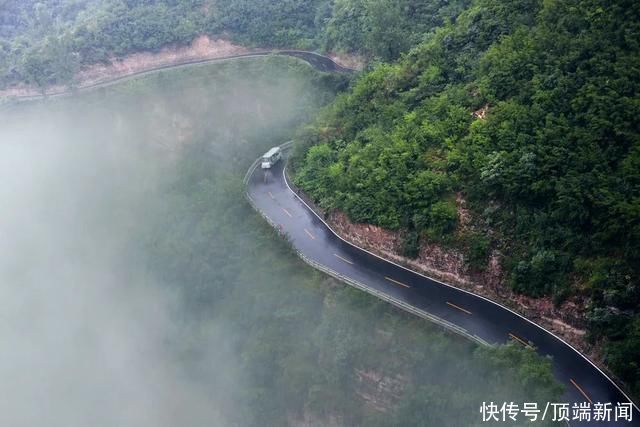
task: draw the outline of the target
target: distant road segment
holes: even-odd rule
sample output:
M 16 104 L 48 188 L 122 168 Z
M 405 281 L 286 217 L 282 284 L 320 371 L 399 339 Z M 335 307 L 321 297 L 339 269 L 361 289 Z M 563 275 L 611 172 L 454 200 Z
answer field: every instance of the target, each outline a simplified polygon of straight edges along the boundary
M 356 71 L 338 64 L 328 57 L 311 51 L 295 50 L 268 50 L 216 58 L 195 60 L 159 66 L 117 77 L 101 82 L 63 91 L 45 95 L 28 95 L 8 96 L 2 99 L 17 101 L 24 101 L 67 96 L 103 87 L 107 87 L 124 81 L 161 71 L 198 65 L 220 62 L 236 59 L 262 57 L 272 55 L 279 55 L 295 57 L 308 63 L 317 70 L 324 72 L 334 72 L 347 73 Z

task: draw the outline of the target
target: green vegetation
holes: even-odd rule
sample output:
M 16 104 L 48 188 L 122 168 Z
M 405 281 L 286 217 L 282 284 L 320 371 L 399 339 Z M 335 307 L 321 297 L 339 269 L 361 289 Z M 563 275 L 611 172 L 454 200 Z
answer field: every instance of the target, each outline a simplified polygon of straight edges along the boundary
M 553 378 L 550 361 L 518 345 L 480 349 L 474 344 L 327 277 L 301 263 L 287 244 L 244 200 L 242 177 L 249 164 L 268 147 L 287 138 L 300 121 L 309 120 L 334 94 L 335 77 L 318 74 L 296 60 L 281 57 L 247 60 L 168 71 L 65 99 L 5 106 L 0 121 L 3 127 L 35 121 L 44 132 L 36 139 L 41 147 L 50 137 L 48 122 L 64 140 L 96 148 L 102 155 L 89 160 L 82 156 L 83 150 L 67 150 L 60 153 L 82 163 L 90 160 L 91 193 L 100 200 L 97 227 L 123 222 L 124 226 L 104 235 L 118 234 L 124 242 L 117 252 L 143 272 L 139 275 L 161 288 L 180 292 L 179 333 L 164 345 L 178 349 L 178 360 L 191 379 L 201 385 L 198 397 L 208 406 L 221 407 L 217 425 L 286 425 L 292 420 L 310 419 L 323 426 L 337 419 L 341 425 L 421 425 L 458 426 L 481 425 L 479 408 L 482 401 L 558 401 L 562 390 Z M 139 172 L 149 168 L 158 169 L 159 181 Z M 377 377 L 390 382 L 390 389 L 378 392 Z M 118 195 L 126 189 L 133 191 L 135 203 Z M 117 203 L 102 206 L 109 192 L 114 192 Z M 142 152 L 140 165 L 130 159 L 136 151 Z M 363 395 L 373 396 L 375 405 L 366 404 Z M 129 168 L 138 178 L 129 180 Z M 97 167 L 107 160 L 107 167 Z
M 192 302 L 215 321 L 234 322 L 238 336 L 233 345 L 252 384 L 238 399 L 251 411 L 234 415 L 239 425 L 283 425 L 292 412 L 300 417 L 305 409 L 317 417 L 337 416 L 345 425 L 411 425 L 429 420 L 438 425 L 470 425 L 477 421 L 476 399 L 487 389 L 496 390 L 497 399 L 541 399 L 561 393 L 551 374 L 549 362 L 541 360 L 535 353 L 514 346 L 492 349 L 482 349 L 439 331 L 427 322 L 413 318 L 371 297 L 338 284 L 303 265 L 268 225 L 246 206 L 241 196 L 241 167 L 249 163 L 251 156 L 238 164 L 220 168 L 202 146 L 194 145 L 185 153 L 174 189 L 168 196 L 172 203 L 159 227 L 162 233 L 155 233 L 153 262 L 164 277 L 179 281 Z M 357 379 L 357 372 L 371 372 L 409 381 L 396 397 L 385 396 L 397 408 L 384 415 L 372 410 L 357 396 L 368 388 Z M 453 378 L 459 378 L 469 385 L 463 393 Z
M 394 59 L 448 19 L 453 19 L 469 1 L 465 0 L 448 1 L 440 0 L 421 5 L 405 0 L 394 3 L 393 8 L 384 0 L 292 0 L 285 2 L 278 0 L 258 1 L 248 0 L 1 0 L 0 5 L 0 87 L 23 81 L 43 88 L 56 83 L 73 84 L 74 74 L 83 66 L 106 61 L 113 57 L 139 51 L 155 51 L 169 44 L 186 45 L 198 34 L 228 37 L 242 44 L 263 47 L 280 47 L 354 52 L 370 58 Z
M 324 208 L 345 210 L 352 220 L 403 231 L 402 253 L 414 258 L 426 239 L 463 250 L 475 271 L 485 268 L 491 251 L 504 254 L 505 282 L 520 294 L 550 298 L 558 305 L 568 298 L 584 301 L 590 342 L 603 345 L 606 362 L 636 395 L 640 395 L 640 5 L 630 0 L 0 0 L 0 88 L 21 82 L 44 88 L 53 84 L 70 84 L 81 67 L 138 51 L 155 51 L 169 44 L 186 45 L 201 33 L 225 37 L 249 45 L 358 53 L 374 65 L 310 125 L 300 130 L 292 162 L 296 182 Z M 257 221 L 241 202 L 231 202 L 238 195 L 241 170 L 259 150 L 285 138 L 297 122 L 309 120 L 347 81 L 337 76 L 317 75 L 295 61 L 285 63 L 299 79 L 279 79 L 274 70 L 283 64 L 272 58 L 260 63 L 261 67 L 199 68 L 160 74 L 87 96 L 90 103 L 129 98 L 131 92 L 152 91 L 155 110 L 126 130 L 147 137 L 143 123 L 158 130 L 155 140 L 170 144 L 195 140 L 179 163 L 182 166 L 167 198 L 180 201 L 169 205 L 149 248 L 155 257 L 147 261 L 167 283 L 183 282 L 188 302 L 208 309 L 224 299 L 236 311 L 235 294 L 253 288 L 260 277 L 240 270 L 242 266 L 229 257 L 252 253 L 257 258 L 254 245 L 268 255 L 275 236 L 256 223 L 247 229 L 236 221 Z M 275 365 L 280 349 L 264 350 L 270 373 L 250 373 L 270 386 L 284 378 L 302 383 L 307 395 L 268 396 L 266 385 L 253 396 L 266 413 L 278 413 L 270 398 L 295 401 L 327 416 L 327 404 L 344 416 L 357 404 L 335 392 L 356 367 L 368 366 L 356 349 L 374 346 L 374 329 L 357 330 L 353 335 L 366 341 L 344 350 L 351 360 L 333 360 L 331 379 L 305 378 L 310 363 L 329 363 L 321 348 L 305 343 L 295 375 Z M 318 292 L 319 280 L 295 261 L 281 268 L 293 281 L 308 283 L 299 291 L 285 290 L 305 304 L 321 301 L 325 305 L 308 309 L 309 318 L 274 305 L 269 313 L 283 311 L 282 318 L 319 329 L 310 336 L 322 336 L 333 315 L 325 301 L 362 305 L 362 316 L 400 316 L 377 302 L 334 287 Z M 235 252 L 192 230 L 210 231 L 229 224 L 206 214 L 210 211 L 247 233 Z M 213 139 L 239 143 L 222 154 L 211 154 L 204 143 Z M 472 221 L 464 228 L 457 224 L 460 200 L 465 200 Z M 248 319 L 243 334 L 267 334 L 251 322 L 271 324 L 241 313 Z M 228 69 L 256 84 L 239 87 L 229 80 Z M 364 410 L 354 410 L 348 421 L 373 423 Z M 418 361 L 408 358 L 400 370 L 415 375 Z M 209 115 L 222 96 L 231 107 Z M 471 363 L 500 360 L 482 352 Z M 270 292 L 284 292 L 287 284 L 270 282 Z M 239 344 L 235 351 L 254 358 L 254 350 Z M 284 334 L 288 327 L 275 318 L 271 327 Z M 113 101 L 120 111 L 146 111 Z M 409 421 L 416 408 L 392 416 Z M 429 395 L 432 391 L 413 386 L 413 395 Z M 235 245 L 231 235 L 219 232 L 226 245 Z M 155 121 L 159 110 L 167 114 L 161 127 Z M 228 123 L 253 123 L 253 127 L 229 127 Z M 237 292 L 227 285 L 243 278 Z M 225 163 L 208 179 L 213 164 Z M 287 248 L 278 246 L 274 253 L 282 257 Z M 254 96 L 270 100 L 252 105 Z M 155 237 L 163 229 L 171 240 Z M 229 83 L 215 89 L 209 81 Z M 211 259 L 226 260 L 212 268 Z M 297 354 L 292 343 L 285 354 Z M 194 127 L 194 123 L 209 123 L 210 127 Z
M 435 326 L 400 311 L 376 299 L 325 277 L 303 264 L 275 232 L 245 204 L 241 196 L 240 170 L 232 174 L 216 166 L 202 146 L 191 146 L 183 159 L 174 190 L 167 195 L 172 202 L 155 235 L 152 264 L 170 282 L 180 282 L 192 307 L 198 307 L 201 315 L 215 322 L 233 323 L 236 336 L 230 343 L 251 386 L 233 398 L 247 411 L 228 415 L 237 425 L 285 425 L 287 417 L 308 415 L 324 421 L 333 415 L 345 425 L 439 425 L 446 426 L 479 424 L 478 404 L 490 389 L 491 400 L 542 401 L 561 396 L 563 390 L 553 378 L 550 361 L 540 358 L 535 352 L 516 345 L 484 349 L 438 330 Z M 376 379 L 366 379 L 365 374 L 378 375 L 398 388 L 394 391 L 376 392 Z M 391 407 L 386 414 L 373 410 L 359 395 L 365 393 L 379 400 L 378 405 Z
M 295 156 L 296 182 L 324 207 L 342 209 L 355 221 L 369 222 L 467 250 L 471 263 L 479 268 L 491 248 L 503 252 L 508 282 L 516 291 L 535 296 L 552 296 L 557 304 L 572 295 L 587 299 L 591 340 L 604 340 L 606 361 L 636 394 L 640 394 L 639 338 L 640 308 L 640 132 L 638 128 L 640 76 L 640 4 L 631 1 L 477 0 L 452 23 L 443 26 L 394 64 L 381 64 L 361 78 L 349 93 L 339 97 L 313 125 L 300 132 Z M 456 226 L 456 194 L 464 198 L 472 212 L 472 224 L 463 230 Z M 410 237 L 407 254 L 417 254 Z M 491 242 L 477 235 L 492 235 Z
M 47 0 L 43 1 L 29 0 L 4 0 L 0 15 L 0 85 L 20 81 L 44 87 L 56 83 L 70 83 L 79 66 L 105 61 L 110 57 L 141 50 L 155 50 L 170 43 L 188 44 L 198 32 L 205 17 L 197 8 L 199 1 L 155 1 L 151 2 L 131 0 Z

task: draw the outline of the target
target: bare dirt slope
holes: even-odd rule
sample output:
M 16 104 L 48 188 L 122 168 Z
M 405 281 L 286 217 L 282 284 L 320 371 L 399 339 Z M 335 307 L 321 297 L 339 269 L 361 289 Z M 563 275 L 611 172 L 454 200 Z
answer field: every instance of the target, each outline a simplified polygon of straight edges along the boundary
M 369 224 L 360 224 L 352 222 L 345 213 L 338 211 L 331 211 L 327 218 L 332 227 L 345 239 L 385 258 L 419 272 L 481 295 L 507 306 L 559 335 L 595 360 L 600 360 L 597 350 L 592 348 L 585 342 L 584 314 L 580 308 L 585 303 L 569 299 L 559 306 L 555 306 L 550 298 L 534 298 L 516 294 L 505 284 L 506 280 L 501 264 L 502 255 L 496 250 L 491 253 L 483 271 L 475 271 L 469 267 L 464 254 L 459 250 L 422 239 L 418 256 L 413 260 L 402 255 L 402 232 L 388 230 Z M 465 215 L 459 204 L 459 215 Z
M 189 46 L 167 46 L 157 52 L 141 52 L 132 54 L 119 58 L 114 57 L 106 64 L 99 63 L 83 68 L 75 77 L 75 86 L 80 89 L 142 72 L 174 65 L 178 65 L 198 61 L 223 58 L 252 53 L 264 52 L 268 49 L 254 49 L 235 44 L 223 38 L 212 38 L 206 35 L 201 35 L 194 39 Z M 45 90 L 31 85 L 21 84 L 0 90 L 0 97 L 16 97 L 35 96 L 44 94 L 51 95 L 62 93 L 68 90 L 67 86 L 59 85 L 49 87 Z M 362 68 L 362 59 L 346 55 L 329 55 L 337 64 L 350 68 Z
M 202 35 L 193 40 L 189 46 L 168 46 L 157 52 L 143 52 L 131 54 L 121 58 L 112 58 L 108 64 L 99 63 L 84 68 L 75 76 L 76 86 L 80 88 L 90 86 L 144 71 L 172 65 L 177 65 L 194 61 L 220 58 L 249 53 L 253 50 L 235 44 L 223 39 L 212 39 L 206 35 Z M 44 94 L 42 89 L 27 84 L 19 84 L 0 91 L 0 97 L 21 96 L 31 96 Z M 68 89 L 60 84 L 46 89 L 44 93 L 50 95 L 63 92 Z

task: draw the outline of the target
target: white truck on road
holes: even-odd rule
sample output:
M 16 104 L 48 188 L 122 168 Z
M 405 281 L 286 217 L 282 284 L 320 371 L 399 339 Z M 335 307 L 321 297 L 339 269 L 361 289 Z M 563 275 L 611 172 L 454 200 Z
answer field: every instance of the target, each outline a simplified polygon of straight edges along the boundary
M 262 156 L 261 167 L 263 169 L 269 169 L 273 167 L 281 158 L 281 151 L 280 147 L 273 147 L 266 153 Z

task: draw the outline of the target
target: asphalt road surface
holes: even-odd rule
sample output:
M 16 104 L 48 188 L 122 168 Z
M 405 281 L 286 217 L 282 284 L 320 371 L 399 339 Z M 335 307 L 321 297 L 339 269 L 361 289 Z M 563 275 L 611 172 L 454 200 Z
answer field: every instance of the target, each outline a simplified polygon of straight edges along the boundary
M 371 290 L 375 290 L 465 330 L 467 335 L 474 336 L 489 343 L 502 343 L 513 340 L 521 344 L 534 346 L 540 353 L 553 356 L 555 376 L 567 387 L 563 403 L 586 402 L 609 402 L 613 404 L 630 402 L 623 392 L 603 373 L 578 352 L 560 339 L 531 322 L 511 311 L 486 299 L 455 288 L 398 266 L 351 245 L 337 237 L 289 187 L 283 171 L 285 161 L 281 161 L 272 170 L 265 172 L 258 167 L 249 176 L 247 192 L 255 207 L 284 233 L 288 235 L 295 248 L 310 260 L 337 274 L 363 284 Z M 294 56 L 306 61 L 316 69 L 326 72 L 347 72 L 352 71 L 337 64 L 329 58 L 312 52 L 291 50 L 261 52 L 216 59 L 196 61 L 148 70 L 79 89 L 83 91 L 111 85 L 121 81 L 162 70 L 245 57 L 251 57 L 275 54 Z M 579 423 L 572 421 L 570 425 L 601 426 L 640 426 L 640 414 L 638 407 L 634 405 L 632 422 L 624 421 L 604 423 L 592 421 Z M 18 100 L 37 99 L 43 96 L 27 96 L 14 98 Z M 69 95 L 73 92 L 63 92 L 49 97 Z M 486 396 L 490 400 L 490 390 Z
M 523 345 L 534 346 L 540 354 L 552 356 L 555 377 L 565 386 L 566 391 L 562 403 L 589 402 L 612 403 L 613 408 L 619 403 L 631 402 L 624 393 L 602 372 L 588 360 L 564 341 L 510 310 L 486 299 L 429 278 L 377 257 L 344 241 L 335 235 L 328 227 L 291 189 L 283 170 L 286 160 L 282 160 L 266 173 L 259 166 L 248 176 L 247 193 L 254 206 L 288 237 L 297 250 L 309 259 L 333 271 L 462 328 L 469 334 L 490 343 L 504 343 L 511 340 Z M 632 421 L 611 421 L 569 422 L 573 426 L 640 426 L 640 413 L 634 404 Z M 492 393 L 487 389 L 487 401 Z
M 116 84 L 125 81 L 166 70 L 227 61 L 236 59 L 262 57 L 272 55 L 279 55 L 295 57 L 308 63 L 317 70 L 324 72 L 350 73 L 356 70 L 344 67 L 336 63 L 330 58 L 314 52 L 299 50 L 268 50 L 216 58 L 187 61 L 176 64 L 169 64 L 138 71 L 127 75 L 117 77 L 101 82 L 88 85 L 73 89 L 67 89 L 46 95 L 21 95 L 4 97 L 6 99 L 16 102 L 68 96 Z

